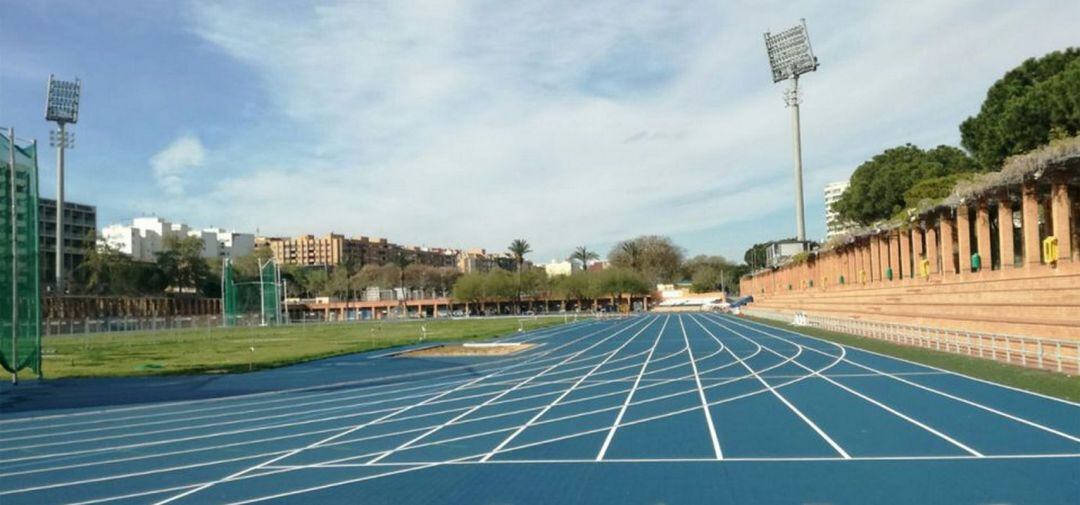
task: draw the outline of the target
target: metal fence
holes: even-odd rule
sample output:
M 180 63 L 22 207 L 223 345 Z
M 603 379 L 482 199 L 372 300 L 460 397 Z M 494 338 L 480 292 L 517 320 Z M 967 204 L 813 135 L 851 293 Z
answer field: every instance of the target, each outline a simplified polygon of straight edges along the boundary
M 73 336 L 103 333 L 140 331 L 144 332 L 201 329 L 211 331 L 223 328 L 221 315 L 211 316 L 187 316 L 139 318 L 129 317 L 85 319 L 47 320 L 42 322 L 42 335 L 47 336 Z M 508 315 L 422 318 L 414 317 L 391 317 L 378 320 L 368 319 L 324 319 L 322 312 L 307 313 L 300 317 L 294 315 L 285 323 L 293 326 L 300 325 L 329 325 L 374 322 L 386 323 L 457 319 L 508 319 L 531 320 L 550 317 L 562 317 L 565 322 L 573 322 L 582 319 L 611 319 L 625 317 L 625 315 L 584 312 L 545 313 L 528 315 Z M 249 327 L 261 326 L 261 317 L 257 315 L 237 315 L 236 326 Z
M 811 315 L 805 315 L 806 322 L 814 327 L 907 345 L 998 361 L 1021 366 L 1067 373 L 1080 373 L 1080 341 L 1073 341 L 911 325 Z M 786 322 L 791 322 L 795 315 L 751 309 L 742 311 L 748 315 Z

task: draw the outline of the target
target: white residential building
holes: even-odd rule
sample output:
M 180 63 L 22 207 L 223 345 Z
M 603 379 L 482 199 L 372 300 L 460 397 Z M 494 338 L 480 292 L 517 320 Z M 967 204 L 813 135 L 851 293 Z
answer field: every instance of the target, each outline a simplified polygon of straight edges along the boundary
M 549 277 L 560 275 L 571 275 L 581 270 L 580 266 L 577 262 L 566 260 L 560 261 L 552 259 L 549 263 L 542 265 Z
M 156 260 L 156 254 L 164 249 L 166 238 L 173 236 L 181 237 L 190 236 L 199 238 L 203 244 L 202 257 L 207 258 L 230 257 L 244 256 L 254 249 L 254 235 L 218 229 L 193 230 L 187 224 L 173 223 L 157 217 L 141 217 L 133 220 L 131 225 L 115 224 L 105 227 L 101 234 L 102 240 L 109 245 L 130 256 L 135 260 L 148 262 Z
M 827 241 L 835 236 L 844 233 L 853 229 L 854 225 L 848 222 L 842 221 L 837 213 L 832 209 L 832 205 L 839 200 L 843 193 L 849 186 L 849 181 L 840 181 L 827 184 L 824 191 L 825 201 L 826 226 L 827 230 L 825 240 Z

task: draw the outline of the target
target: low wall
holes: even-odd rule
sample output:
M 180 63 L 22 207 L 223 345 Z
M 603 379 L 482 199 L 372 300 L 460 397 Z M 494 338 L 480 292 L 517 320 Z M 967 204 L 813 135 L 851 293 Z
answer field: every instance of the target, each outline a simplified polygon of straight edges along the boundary
M 800 311 L 807 314 L 842 318 L 1035 337 L 1080 340 L 1080 264 L 1062 263 L 1058 268 L 1014 269 L 977 274 L 896 281 L 885 285 L 851 285 L 826 288 L 780 290 L 757 293 L 751 308 L 789 314 Z

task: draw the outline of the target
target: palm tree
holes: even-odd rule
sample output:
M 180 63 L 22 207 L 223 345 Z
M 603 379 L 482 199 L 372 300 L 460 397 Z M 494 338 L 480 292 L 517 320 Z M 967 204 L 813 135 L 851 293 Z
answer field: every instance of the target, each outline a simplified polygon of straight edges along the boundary
M 523 239 L 515 239 L 508 248 L 508 250 L 513 256 L 517 264 L 517 269 L 519 273 L 522 270 L 524 261 L 524 256 L 532 251 L 528 242 Z
M 599 256 L 596 252 L 588 250 L 585 246 L 580 246 L 569 256 L 568 260 L 574 261 L 575 260 L 581 263 L 583 271 L 587 269 L 588 263 L 590 261 L 599 259 Z
M 638 270 L 640 266 L 639 264 L 642 253 L 642 248 L 638 242 L 633 240 L 628 240 L 620 243 L 618 246 L 619 251 L 626 255 L 629 263 L 629 267 L 634 270 Z
M 514 239 L 507 250 L 513 255 L 517 264 L 516 292 L 515 299 L 514 313 L 520 312 L 521 296 L 521 274 L 523 267 L 525 254 L 532 252 L 530 245 L 525 239 Z

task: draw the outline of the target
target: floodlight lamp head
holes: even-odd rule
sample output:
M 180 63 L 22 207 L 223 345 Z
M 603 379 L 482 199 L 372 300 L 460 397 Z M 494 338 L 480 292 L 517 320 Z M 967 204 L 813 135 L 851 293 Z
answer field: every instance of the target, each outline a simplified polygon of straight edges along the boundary
M 51 74 L 48 83 L 45 117 L 47 121 L 52 121 L 59 124 L 72 123 L 77 123 L 81 88 L 81 81 L 77 78 L 73 81 L 64 81 L 55 79 Z
M 766 32 L 764 36 L 767 52 L 774 82 L 778 82 L 792 78 L 796 78 L 802 74 L 814 71 L 818 68 L 818 59 L 813 55 L 805 20 L 802 20 L 800 24 L 775 34 Z

